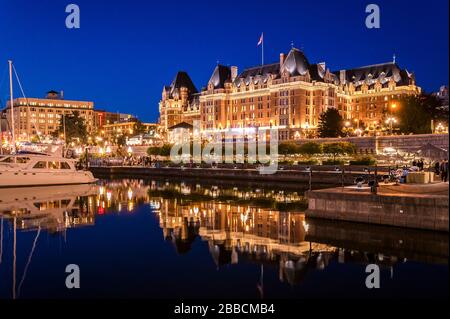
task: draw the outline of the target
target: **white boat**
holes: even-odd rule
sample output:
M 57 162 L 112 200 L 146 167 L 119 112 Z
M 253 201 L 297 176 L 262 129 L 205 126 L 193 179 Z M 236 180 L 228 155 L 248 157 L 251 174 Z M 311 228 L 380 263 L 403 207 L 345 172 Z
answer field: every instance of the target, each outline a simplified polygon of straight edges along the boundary
M 14 125 L 14 109 L 12 75 L 13 64 L 10 59 L 9 64 L 10 94 L 10 113 L 12 145 L 11 155 L 0 155 L 0 188 L 34 186 L 62 185 L 79 184 L 87 184 L 97 182 L 91 172 L 77 169 L 75 160 L 53 155 L 31 152 L 16 153 L 16 145 Z M 1 148 L 1 140 L 0 143 L 0 151 L 3 152 Z
M 93 183 L 97 181 L 90 171 L 76 169 L 76 160 L 51 155 L 26 152 L 13 155 L 0 156 L 0 188 L 11 187 L 35 186 L 54 185 L 87 184 Z

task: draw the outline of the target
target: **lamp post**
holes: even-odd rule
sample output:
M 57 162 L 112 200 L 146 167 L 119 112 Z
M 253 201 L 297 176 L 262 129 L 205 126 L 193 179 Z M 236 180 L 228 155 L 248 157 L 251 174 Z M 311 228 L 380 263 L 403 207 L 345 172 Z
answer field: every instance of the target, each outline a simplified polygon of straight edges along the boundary
M 309 122 L 306 122 L 304 125 L 305 131 L 306 129 L 305 133 L 305 137 L 308 138 L 309 138 L 309 131 L 310 125 L 309 127 Z
M 440 134 L 444 132 L 444 127 L 442 123 L 439 123 L 436 127 L 434 133 L 436 134 Z
M 349 129 L 351 124 L 350 121 L 346 121 L 345 124 L 347 138 L 349 135 Z
M 390 117 L 386 120 L 386 124 L 389 124 L 390 134 L 391 135 L 392 135 L 393 129 L 393 124 L 398 122 L 397 121 L 394 117 L 390 116 L 392 117 Z

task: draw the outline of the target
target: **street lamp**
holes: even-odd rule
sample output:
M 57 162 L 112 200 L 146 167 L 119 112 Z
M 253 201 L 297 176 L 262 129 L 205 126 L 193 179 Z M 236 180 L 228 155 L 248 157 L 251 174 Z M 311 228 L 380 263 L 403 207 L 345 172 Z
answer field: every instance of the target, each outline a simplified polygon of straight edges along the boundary
M 349 135 L 349 129 L 351 124 L 350 121 L 346 121 L 345 124 L 347 138 Z
M 388 119 L 387 117 L 386 124 L 390 125 L 389 126 L 390 130 L 390 135 L 392 135 L 393 128 L 393 124 L 398 122 L 397 121 L 394 117 L 389 117 Z
M 309 129 L 310 127 L 309 122 L 305 122 L 304 126 L 305 130 L 305 138 L 309 138 Z
M 443 133 L 444 129 L 445 129 L 442 123 L 439 123 L 436 128 L 435 131 L 435 133 L 439 134 Z

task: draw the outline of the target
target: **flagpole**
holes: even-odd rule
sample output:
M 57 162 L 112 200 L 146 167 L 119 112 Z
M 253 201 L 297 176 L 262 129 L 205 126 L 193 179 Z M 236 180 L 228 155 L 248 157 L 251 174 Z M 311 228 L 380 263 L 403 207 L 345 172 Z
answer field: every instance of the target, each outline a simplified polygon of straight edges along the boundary
M 11 147 L 12 145 L 11 152 L 13 154 L 15 154 L 16 150 L 15 143 L 15 128 L 14 109 L 13 90 L 12 71 L 12 59 L 7 62 L 9 63 L 10 87 L 10 108 L 11 122 L 10 122 L 12 127 L 11 132 L 12 140 Z
M 262 65 L 264 65 L 264 33 L 262 33 Z

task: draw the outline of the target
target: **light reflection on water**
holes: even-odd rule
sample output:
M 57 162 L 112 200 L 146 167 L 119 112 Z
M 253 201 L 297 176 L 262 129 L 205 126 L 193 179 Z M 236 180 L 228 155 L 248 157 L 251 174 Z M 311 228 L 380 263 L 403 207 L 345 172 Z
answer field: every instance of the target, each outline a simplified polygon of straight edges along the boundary
M 434 286 L 434 295 L 448 295 L 448 287 L 435 287 L 443 278 L 431 276 L 447 276 L 448 237 L 444 234 L 394 228 L 306 219 L 302 213 L 306 206 L 302 191 L 277 188 L 239 185 L 225 186 L 206 181 L 184 182 L 125 180 L 102 181 L 97 185 L 60 186 L 0 190 L 1 237 L 0 256 L 0 298 L 73 297 L 63 286 L 65 275 L 58 264 L 79 262 L 87 270 L 89 291 L 81 289 L 75 297 L 123 296 L 146 297 L 249 297 L 253 298 L 323 296 L 341 296 L 343 290 L 349 295 L 369 294 L 364 287 L 364 265 L 377 262 L 382 268 L 391 287 L 376 296 L 389 296 L 399 292 L 411 294 L 427 288 L 427 284 L 416 279 L 417 273 L 428 273 L 427 283 Z M 96 268 L 106 260 L 125 262 L 126 266 L 100 271 Z M 124 277 L 124 281 L 113 289 L 106 288 L 99 277 L 110 278 Z M 198 279 L 195 286 L 179 273 L 170 273 L 175 269 L 195 273 Z M 40 286 L 39 269 L 48 277 L 45 290 Z M 347 277 L 348 285 L 339 288 L 339 276 Z M 398 286 L 406 277 L 412 280 L 404 287 Z M 145 281 L 145 287 L 136 286 L 135 281 Z M 169 280 L 177 289 L 166 288 Z M 148 250 L 153 250 L 158 256 L 151 255 Z M 221 285 L 220 289 L 213 286 L 214 282 Z M 251 277 L 253 284 L 245 282 Z M 396 283 L 396 275 L 402 278 Z

